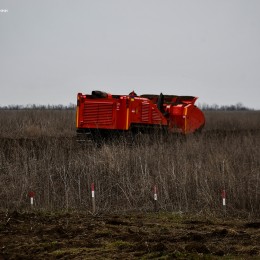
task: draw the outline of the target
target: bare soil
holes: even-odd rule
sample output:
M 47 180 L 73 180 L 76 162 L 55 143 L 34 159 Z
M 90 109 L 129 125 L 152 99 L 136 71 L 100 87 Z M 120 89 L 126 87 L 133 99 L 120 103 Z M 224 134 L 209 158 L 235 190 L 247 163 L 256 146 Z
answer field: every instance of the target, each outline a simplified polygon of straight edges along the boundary
M 0 259 L 217 259 L 221 258 L 228 259 L 260 259 L 260 220 L 253 221 L 236 219 L 190 216 L 174 213 L 131 213 L 127 214 L 93 215 L 89 213 L 79 212 L 61 213 L 33 211 L 21 212 L 0 212 Z

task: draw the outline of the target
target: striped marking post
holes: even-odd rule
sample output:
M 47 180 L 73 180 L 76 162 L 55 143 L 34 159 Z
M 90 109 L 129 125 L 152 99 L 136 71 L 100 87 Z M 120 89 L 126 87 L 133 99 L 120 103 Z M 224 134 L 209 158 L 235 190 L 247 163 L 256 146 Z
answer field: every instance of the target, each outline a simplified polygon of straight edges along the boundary
M 28 193 L 28 195 L 30 199 L 30 204 L 32 208 L 34 204 L 34 202 L 35 192 L 32 191 Z
M 94 183 L 91 184 L 91 189 L 92 203 L 92 211 L 94 215 L 96 210 L 95 199 L 95 190 Z
M 155 184 L 154 187 L 153 192 L 154 190 L 153 194 L 154 192 L 154 207 L 155 213 L 158 209 L 157 203 L 158 197 L 157 187 Z
M 226 192 L 224 189 L 222 192 L 222 203 L 224 212 L 224 216 L 226 216 Z
M 224 189 L 222 192 L 222 205 L 225 206 L 226 206 L 226 192 Z

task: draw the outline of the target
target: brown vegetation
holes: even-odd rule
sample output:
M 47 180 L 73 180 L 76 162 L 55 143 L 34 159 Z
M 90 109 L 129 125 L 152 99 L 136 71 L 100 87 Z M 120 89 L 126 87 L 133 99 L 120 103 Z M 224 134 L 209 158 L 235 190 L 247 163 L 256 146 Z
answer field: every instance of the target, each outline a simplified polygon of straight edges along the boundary
M 202 133 L 184 138 L 179 136 L 139 135 L 131 146 L 123 138 L 99 145 L 92 143 L 80 144 L 76 142 L 75 123 L 75 112 L 71 110 L 31 110 L 0 110 L 0 259 L 52 259 L 56 258 L 71 259 L 174 259 L 198 259 L 206 255 L 213 259 L 224 256 L 231 260 L 240 257 L 256 259 L 260 253 L 259 242 L 260 188 L 260 141 L 260 111 L 206 111 L 207 125 Z M 91 182 L 95 182 L 96 212 L 92 213 L 91 194 Z M 154 210 L 153 187 L 156 183 L 158 191 L 157 213 L 150 213 Z M 227 194 L 227 207 L 223 209 L 221 195 L 223 188 Z M 35 204 L 31 209 L 28 194 L 31 191 L 35 192 Z M 247 220 L 237 220 L 242 217 Z
M 259 200 L 260 196 L 260 164 L 259 160 L 260 148 L 260 111 L 206 112 L 207 124 L 202 134 L 184 138 L 173 136 L 167 138 L 160 136 L 139 136 L 131 147 L 120 139 L 111 143 L 105 143 L 100 147 L 96 147 L 93 143 L 85 145 L 78 144 L 75 140 L 75 112 L 71 110 L 0 110 L 0 182 L 2 186 L 0 194 L 0 207 L 6 209 L 23 209 L 29 205 L 28 192 L 33 190 L 36 194 L 36 209 L 91 209 L 90 186 L 93 181 L 96 187 L 96 204 L 98 212 L 125 211 L 135 210 L 148 211 L 153 209 L 152 189 L 153 185 L 157 184 L 159 192 L 158 206 L 160 210 L 216 214 L 222 212 L 221 205 L 221 192 L 224 188 L 227 193 L 227 214 L 243 216 L 257 216 L 260 212 Z

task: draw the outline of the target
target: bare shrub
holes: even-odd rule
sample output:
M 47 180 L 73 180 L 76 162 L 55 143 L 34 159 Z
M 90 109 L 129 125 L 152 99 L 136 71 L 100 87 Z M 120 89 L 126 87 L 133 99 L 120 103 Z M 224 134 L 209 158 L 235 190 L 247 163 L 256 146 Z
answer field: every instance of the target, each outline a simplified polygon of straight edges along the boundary
M 0 133 L 1 137 L 0 150 L 0 182 L 2 186 L 0 193 L 0 208 L 25 208 L 29 206 L 28 192 L 33 190 L 36 194 L 36 207 L 46 209 L 83 209 L 91 212 L 91 196 L 90 189 L 91 183 L 95 182 L 97 212 L 104 211 L 108 212 L 137 210 L 146 211 L 153 211 L 153 197 L 152 188 L 156 184 L 158 188 L 158 205 L 160 210 L 217 214 L 222 214 L 221 197 L 221 192 L 224 188 L 227 193 L 227 213 L 239 216 L 257 216 L 260 212 L 259 200 L 260 196 L 260 167 L 259 156 L 260 152 L 259 137 L 259 112 L 254 111 L 242 112 L 206 112 L 207 128 L 199 135 L 192 135 L 185 138 L 176 136 L 167 137 L 159 135 L 150 136 L 144 135 L 139 136 L 134 145 L 130 146 L 123 142 L 105 143 L 99 147 L 94 144 L 79 145 L 75 140 L 74 111 L 0 111 L 1 119 Z
M 74 136 L 75 132 L 75 111 L 71 110 L 36 110 L 30 109 L 28 110 L 0 110 L 0 137 L 21 138 L 33 137 L 48 136 L 56 137 L 61 136 Z

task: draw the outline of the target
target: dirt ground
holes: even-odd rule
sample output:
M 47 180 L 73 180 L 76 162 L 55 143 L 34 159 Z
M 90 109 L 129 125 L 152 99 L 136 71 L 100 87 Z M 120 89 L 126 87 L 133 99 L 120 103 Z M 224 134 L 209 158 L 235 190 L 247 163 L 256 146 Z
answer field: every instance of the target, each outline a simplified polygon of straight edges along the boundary
M 0 212 L 0 259 L 216 259 L 220 258 L 229 259 L 260 259 L 260 221 L 256 221 L 194 217 L 170 213 L 142 213 L 99 215 L 94 216 L 88 213 L 74 212 L 70 213 L 20 212 Z

